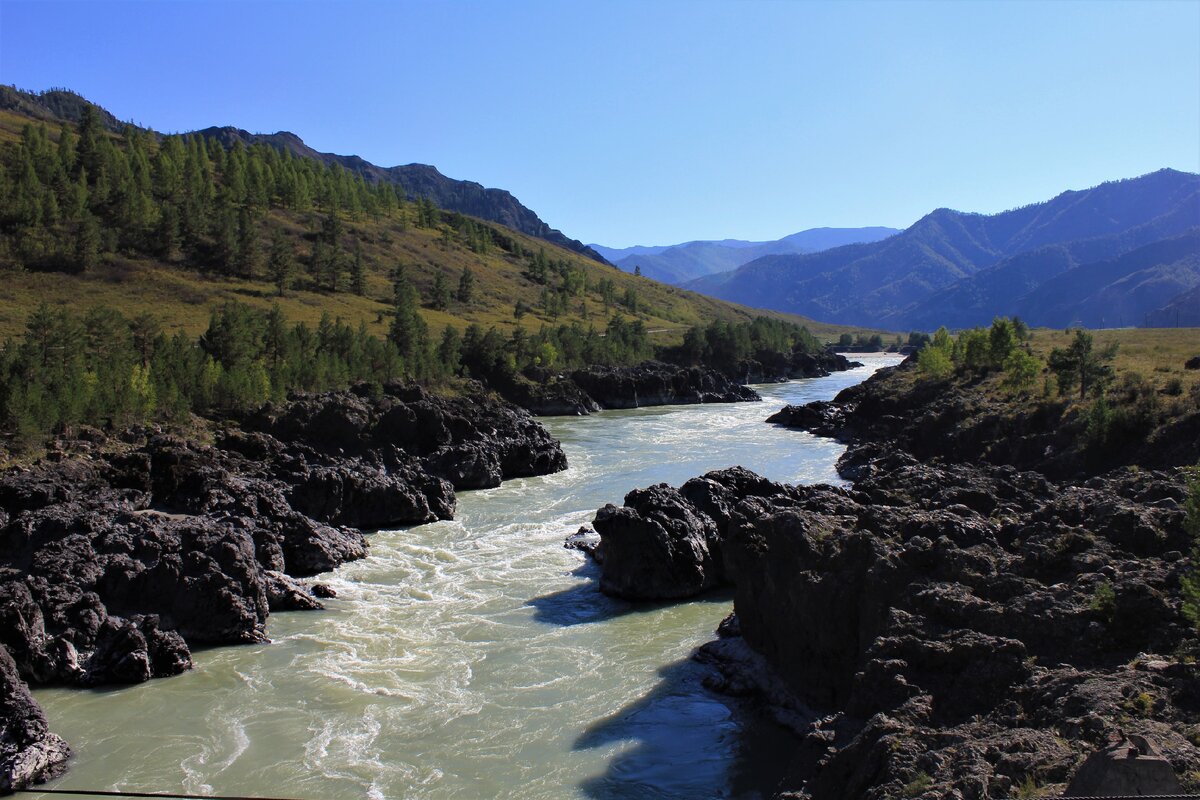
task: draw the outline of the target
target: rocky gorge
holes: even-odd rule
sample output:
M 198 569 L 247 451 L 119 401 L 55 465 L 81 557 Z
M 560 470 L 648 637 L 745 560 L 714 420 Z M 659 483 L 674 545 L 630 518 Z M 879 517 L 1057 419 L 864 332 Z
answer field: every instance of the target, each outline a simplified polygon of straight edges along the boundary
M 3 714 L 6 749 L 0 753 L 0 786 L 14 788 L 50 779 L 64 770 L 71 750 L 50 728 L 27 687 L 128 685 L 189 670 L 194 647 L 266 642 L 265 624 L 271 612 L 321 609 L 334 589 L 305 579 L 367 555 L 367 531 L 417 525 L 454 517 L 457 490 L 487 489 L 509 479 L 554 473 L 567 467 L 562 448 L 529 413 L 470 383 L 459 396 L 440 396 L 415 385 L 395 384 L 300 396 L 251 412 L 204 422 L 193 430 L 152 426 L 109 433 L 84 427 L 52 440 L 39 461 L 6 467 L 0 474 L 0 647 L 9 660 L 1 665 L 10 700 Z M 536 413 L 577 415 L 605 408 L 754 401 L 758 393 L 713 369 L 650 362 L 623 368 L 597 366 L 560 376 L 542 375 L 529 396 L 502 392 Z M 841 355 L 798 353 L 765 370 L 758 362 L 738 366 L 749 377 L 829 374 L 851 366 Z
M 367 554 L 366 530 L 414 525 L 453 516 L 456 490 L 497 486 L 502 480 L 565 470 L 567 461 L 557 441 L 526 412 L 477 391 L 442 398 L 412 385 L 392 384 L 379 393 L 367 388 L 297 397 L 182 438 L 152 428 L 126 431 L 116 438 L 88 428 L 55 440 L 38 464 L 10 467 L 0 474 L 0 677 L 3 686 L 0 791 L 51 778 L 63 770 L 70 748 L 50 731 L 26 684 L 92 686 L 135 683 L 188 670 L 194 646 L 262 642 L 267 616 L 273 611 L 318 609 L 331 588 L 301 580 Z
M 677 600 L 732 585 L 735 612 L 695 657 L 713 666 L 708 685 L 719 692 L 755 698 L 796 733 L 796 745 L 778 795 L 816 800 L 911 797 L 968 799 L 1030 797 L 1061 791 L 1089 795 L 1083 761 L 1121 751 L 1156 767 L 1127 785 L 1146 795 L 1200 790 L 1200 699 L 1196 628 L 1184 613 L 1181 581 L 1194 567 L 1187 509 L 1193 490 L 1183 469 L 1195 440 L 1181 442 L 1148 464 L 1091 473 L 1067 436 L 1025 419 L 1006 431 L 998 413 L 980 425 L 949 425 L 951 408 L 966 417 L 969 398 L 928 396 L 899 382 L 909 368 L 887 369 L 830 402 L 786 409 L 775 419 L 852 442 L 838 467 L 851 486 L 784 486 L 737 467 L 708 473 L 675 487 L 662 484 L 631 491 L 622 506 L 606 505 L 595 516 L 601 591 L 633 600 Z M 1054 457 L 1039 471 L 1034 450 Z

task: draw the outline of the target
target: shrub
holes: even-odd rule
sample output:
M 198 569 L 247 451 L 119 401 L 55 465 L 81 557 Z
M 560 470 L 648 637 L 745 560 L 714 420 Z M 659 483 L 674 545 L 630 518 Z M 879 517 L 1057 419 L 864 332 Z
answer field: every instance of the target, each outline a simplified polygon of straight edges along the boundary
M 1017 348 L 1012 350 L 1004 360 L 1003 365 L 1005 376 L 1003 384 L 1007 390 L 1014 392 L 1020 392 L 1032 386 L 1042 370 L 1042 362 L 1025 350 Z
M 923 375 L 932 378 L 944 378 L 954 370 L 950 355 L 945 348 L 934 346 L 927 346 L 920 350 L 918 357 L 918 368 Z

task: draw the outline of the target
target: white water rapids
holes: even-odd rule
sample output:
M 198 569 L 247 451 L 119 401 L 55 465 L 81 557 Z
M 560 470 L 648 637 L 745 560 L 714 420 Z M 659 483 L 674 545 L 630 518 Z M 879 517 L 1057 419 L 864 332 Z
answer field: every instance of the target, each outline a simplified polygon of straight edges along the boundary
M 766 402 L 607 411 L 589 417 L 542 420 L 567 451 L 570 469 L 555 475 L 510 481 L 496 489 L 460 493 L 457 520 L 370 535 L 370 556 L 320 577 L 339 592 L 324 611 L 272 614 L 267 627 L 272 644 L 209 649 L 194 653 L 196 669 L 177 677 L 106 691 L 40 690 L 36 693 L 56 731 L 76 749 L 70 771 L 53 787 L 299 798 L 688 798 L 754 795 L 776 777 L 790 741 L 771 723 L 702 688 L 703 668 L 688 659 L 732 607 L 728 595 L 671 605 L 635 606 L 599 594 L 593 565 L 561 544 L 606 502 L 620 504 L 626 491 L 662 481 L 675 485 L 709 470 L 740 464 L 778 481 L 796 482 L 838 481 L 833 465 L 843 446 L 762 422 L 782 405 L 829 398 L 896 357 L 857 357 L 869 366 L 826 378 L 757 387 Z

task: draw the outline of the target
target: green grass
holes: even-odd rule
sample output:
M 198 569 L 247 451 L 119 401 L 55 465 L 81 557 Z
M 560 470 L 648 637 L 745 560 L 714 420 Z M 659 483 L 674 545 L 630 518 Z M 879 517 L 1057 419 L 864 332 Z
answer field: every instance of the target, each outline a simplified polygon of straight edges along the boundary
M 1184 363 L 1191 357 L 1200 355 L 1200 328 L 1139 328 L 1135 329 L 1109 329 L 1092 331 L 1096 348 L 1101 349 L 1114 343 L 1119 347 L 1112 363 L 1119 382 L 1123 374 L 1139 374 L 1148 380 L 1160 391 L 1165 391 L 1173 379 L 1179 380 L 1182 395 L 1187 396 L 1200 382 L 1200 370 L 1185 370 Z M 1036 329 L 1031 342 L 1032 351 L 1045 361 L 1051 349 L 1067 347 L 1074 335 L 1073 331 Z
M 763 315 L 805 324 L 817 337 L 833 342 L 843 332 L 871 334 L 873 330 L 823 324 L 792 315 L 750 309 L 628 274 L 537 239 L 502 228 L 531 252 L 544 247 L 549 260 L 564 260 L 587 273 L 589 289 L 582 297 L 572 298 L 568 312 L 551 319 L 539 308 L 542 286 L 525 277 L 526 263 L 496 247 L 481 255 L 442 233 L 447 225 L 425 230 L 393 218 L 346 222 L 347 238 L 361 242 L 368 269 L 366 294 L 362 298 L 346 292 L 330 293 L 304 288 L 305 276 L 281 298 L 266 278 L 251 280 L 222 276 L 204 269 L 204 265 L 169 263 L 141 256 L 107 255 L 99 268 L 86 274 L 37 273 L 16 269 L 0 270 L 0 339 L 21 334 L 29 314 L 42 302 L 82 310 L 99 304 L 115 308 L 130 316 L 150 312 L 168 329 L 197 334 L 205 330 L 211 309 L 231 300 L 266 309 L 278 302 L 289 320 L 316 324 L 324 312 L 356 325 L 363 321 L 374 333 L 384 334 L 390 322 L 392 269 L 403 264 L 408 278 L 426 299 L 439 271 L 453 289 L 464 268 L 470 267 L 476 279 L 474 300 L 466 306 L 453 301 L 447 310 L 422 309 L 422 315 L 436 335 L 447 323 L 462 327 L 471 322 L 510 330 L 518 324 L 533 332 L 543 325 L 578 323 L 603 329 L 608 316 L 596 285 L 605 278 L 616 284 L 618 300 L 632 287 L 645 310 L 638 315 L 657 344 L 677 343 L 688 327 L 718 319 L 740 321 Z M 301 267 L 311 245 L 305 237 L 315 227 L 317 216 L 274 210 L 260 226 L 264 244 L 276 227 L 286 231 Z M 518 299 L 533 309 L 518 322 L 512 313 Z M 586 301 L 588 316 L 584 319 L 579 305 Z
M 346 221 L 344 241 L 357 240 L 362 246 L 369 272 L 365 297 L 314 291 L 299 287 L 279 299 L 266 279 L 248 280 L 218 276 L 204 264 L 167 263 L 144 256 L 108 254 L 100 267 L 86 274 L 30 273 L 0 255 L 0 339 L 21 334 L 28 315 L 42 302 L 82 310 L 98 304 L 115 308 L 130 316 L 148 312 L 158 317 L 165 329 L 197 334 L 205 329 L 211 309 L 233 299 L 263 309 L 278 301 L 289 320 L 315 324 L 325 312 L 355 325 L 364 321 L 375 334 L 387 331 L 392 294 L 391 271 L 402 264 L 408 277 L 427 301 L 436 274 L 440 272 L 453 290 L 465 266 L 476 274 L 476 298 L 467 306 L 452 303 L 446 311 L 422 310 L 422 314 L 436 336 L 446 324 L 496 326 L 509 331 L 518 324 L 533 332 L 543 325 L 579 323 L 604 328 L 608 315 L 596 286 L 603 278 L 614 281 L 619 299 L 632 287 L 645 311 L 639 315 L 656 344 L 676 344 L 688 327 L 717 320 L 742 321 L 761 315 L 805 324 L 816 337 L 833 342 L 843 333 L 871 335 L 883 331 L 818 323 L 793 315 L 749 309 L 628 274 L 548 243 L 481 220 L 476 221 L 518 241 L 529 253 L 544 249 L 550 261 L 566 261 L 587 273 L 590 292 L 571 300 L 568 310 L 552 320 L 539 309 L 542 286 L 525 277 L 526 263 L 494 246 L 484 254 L 474 253 L 445 223 L 426 230 L 414 226 L 412 206 L 405 211 L 376 220 Z M 276 210 L 260 223 L 260 239 L 264 252 L 274 230 L 286 231 L 301 266 L 311 247 L 307 237 L 319 224 L 319 215 Z M 0 143 L 17 141 L 30 118 L 14 111 L 0 110 Z M 534 309 L 518 322 L 512 313 L 518 300 Z M 46 134 L 52 142 L 58 141 L 58 125 L 46 122 Z M 581 313 L 580 302 L 586 302 L 587 318 Z

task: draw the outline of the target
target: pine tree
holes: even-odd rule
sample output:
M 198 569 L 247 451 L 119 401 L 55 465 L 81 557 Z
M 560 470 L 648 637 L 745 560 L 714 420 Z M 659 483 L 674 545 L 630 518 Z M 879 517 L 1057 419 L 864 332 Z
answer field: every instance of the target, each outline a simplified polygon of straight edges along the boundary
M 167 261 L 172 261 L 177 257 L 182 245 L 179 211 L 175 204 L 170 202 L 164 202 L 161 207 L 157 229 L 155 249 L 160 257 Z
M 474 293 L 474 285 L 475 279 L 470 267 L 464 267 L 463 271 L 461 274 L 456 295 L 458 302 L 465 305 L 471 303 Z
M 295 262 L 292 248 L 285 235 L 281 229 L 276 229 L 273 234 L 268 261 L 267 269 L 270 280 L 276 286 L 279 297 L 283 295 L 293 278 L 295 270 Z
M 213 226 L 212 235 L 214 242 L 214 258 L 217 269 L 225 274 L 232 274 L 236 271 L 239 248 L 238 225 L 234 210 L 224 203 L 217 211 L 213 219 Z
M 258 233 L 248 208 L 242 207 L 239 212 L 238 218 L 237 244 L 235 257 L 237 273 L 243 277 L 253 278 L 257 272 L 260 261 L 260 254 L 258 240 Z
M 445 375 L 457 375 L 461 368 L 462 339 L 455 327 L 451 325 L 447 325 L 443 332 L 442 338 L 438 348 L 438 361 Z
M 82 218 L 76 226 L 73 263 L 77 271 L 84 272 L 93 270 L 98 266 L 99 262 L 101 243 L 101 232 L 99 223 L 93 215 L 85 212 Z
M 365 296 L 367 288 L 365 268 L 361 244 L 356 241 L 351 266 L 351 290 L 353 294 L 360 296 Z
M 445 310 L 449 305 L 451 297 L 450 288 L 443 274 L 439 271 L 435 275 L 430 297 L 430 307 L 436 310 Z
M 424 369 L 422 351 L 427 342 L 427 328 L 418 311 L 419 295 L 401 271 L 395 285 L 395 295 L 394 316 L 388 338 L 396 347 L 405 362 L 409 374 L 413 377 L 421 377 Z

